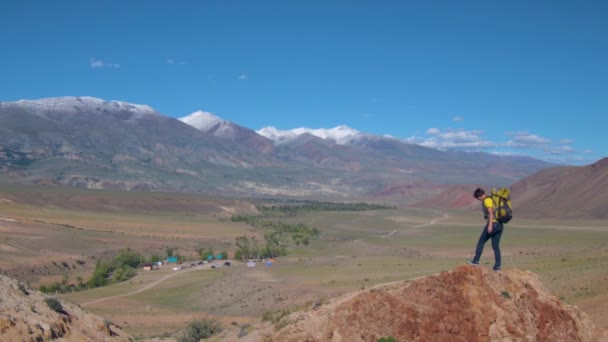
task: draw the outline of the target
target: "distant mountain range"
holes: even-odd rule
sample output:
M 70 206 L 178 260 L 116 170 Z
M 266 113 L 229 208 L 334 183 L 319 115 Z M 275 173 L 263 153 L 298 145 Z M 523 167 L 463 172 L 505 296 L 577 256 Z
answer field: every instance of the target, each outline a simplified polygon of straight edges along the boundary
M 514 183 L 510 187 L 515 218 L 539 218 L 581 220 L 608 219 L 608 158 L 604 158 L 592 164 L 583 166 L 557 166 L 541 170 Z M 432 207 L 444 209 L 471 208 L 476 210 L 480 209 L 480 203 L 472 197 L 472 192 L 478 186 L 484 187 L 486 191 L 490 191 L 489 187 L 481 184 L 469 185 L 436 185 L 430 188 L 430 192 L 436 192 L 436 194 L 414 205 L 418 207 Z
M 424 196 L 424 188 L 432 184 L 468 184 L 475 183 L 507 185 L 552 165 L 532 158 L 436 150 L 391 138 L 372 135 L 344 126 L 327 129 L 298 129 L 283 131 L 270 127 L 255 131 L 205 112 L 199 111 L 180 119 L 164 116 L 147 106 L 87 97 L 63 97 L 28 101 L 0 102 L 0 170 L 2 178 L 15 182 L 59 184 L 91 188 L 107 188 L 131 190 L 207 192 L 228 195 L 267 196 L 274 195 L 337 198 L 380 196 L 395 196 L 391 189 L 421 189 L 408 191 L 408 197 Z

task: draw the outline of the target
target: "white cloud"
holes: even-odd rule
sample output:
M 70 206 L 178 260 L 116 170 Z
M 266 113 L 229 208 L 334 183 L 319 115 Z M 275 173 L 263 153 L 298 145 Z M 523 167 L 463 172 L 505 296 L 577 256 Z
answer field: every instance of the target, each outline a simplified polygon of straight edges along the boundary
M 457 150 L 471 152 L 476 151 L 499 155 L 524 155 L 549 162 L 561 164 L 589 164 L 595 161 L 593 158 L 594 152 L 588 149 L 584 150 L 578 150 L 573 147 L 571 139 L 558 139 L 554 140 L 525 131 L 511 132 L 505 132 L 505 140 L 495 135 L 491 136 L 489 140 L 484 137 L 485 132 L 480 130 L 451 129 L 442 129 L 434 127 L 426 130 L 424 136 L 413 136 L 401 140 L 405 142 L 442 150 Z
M 464 121 L 464 118 L 460 116 L 456 116 L 451 120 L 455 122 L 460 122 Z
M 106 62 L 100 59 L 98 59 L 94 57 L 90 58 L 90 67 L 95 69 L 96 68 L 120 68 L 120 65 L 118 64 Z
M 506 144 L 508 147 L 525 149 L 536 148 L 547 145 L 551 142 L 551 140 L 540 136 L 523 131 L 524 132 L 514 132 L 506 134 L 512 137 Z
M 455 143 L 463 143 L 476 142 L 481 140 L 480 135 L 484 133 L 480 131 L 451 130 L 441 134 L 441 139 L 446 140 L 452 141 Z
M 474 151 L 496 147 L 498 145 L 493 142 L 485 140 L 481 137 L 484 133 L 483 131 L 475 130 L 468 131 L 460 129 L 449 129 L 444 132 L 437 128 L 429 128 L 426 132 L 426 134 L 432 136 L 428 138 L 414 137 L 404 139 L 405 142 L 417 144 L 427 147 L 445 150 L 450 149 Z
M 557 155 L 570 154 L 575 152 L 574 148 L 570 146 L 560 146 L 558 147 L 550 147 L 544 150 L 546 154 Z
M 240 80 L 248 80 L 248 76 L 246 74 L 242 73 L 238 76 L 239 81 Z
M 168 59 L 167 60 L 167 64 L 172 65 L 185 65 L 186 63 L 187 62 L 181 61 L 177 61 L 176 59 L 170 58 Z

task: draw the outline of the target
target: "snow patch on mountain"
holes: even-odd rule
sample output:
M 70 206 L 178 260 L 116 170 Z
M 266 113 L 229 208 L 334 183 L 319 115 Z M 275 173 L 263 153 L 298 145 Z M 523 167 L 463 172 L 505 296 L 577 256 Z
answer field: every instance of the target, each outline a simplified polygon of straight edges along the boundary
M 219 137 L 234 139 L 238 137 L 240 131 L 248 130 L 237 125 L 229 121 L 223 119 L 211 113 L 199 110 L 185 117 L 177 119 L 201 131 L 209 133 Z
M 0 102 L 0 107 L 16 106 L 23 109 L 30 110 L 35 113 L 56 112 L 68 113 L 72 114 L 85 111 L 93 112 L 98 111 L 124 111 L 133 113 L 135 117 L 142 117 L 151 115 L 156 116 L 160 114 L 150 106 L 146 105 L 135 104 L 119 101 L 108 101 L 98 98 L 85 96 L 81 97 L 67 96 L 69 97 L 43 98 L 45 99 L 31 100 L 24 99 L 14 102 Z
M 321 128 L 319 129 L 303 128 L 298 128 L 290 130 L 279 130 L 276 128 L 271 126 L 265 127 L 255 132 L 273 141 L 277 144 L 281 144 L 292 140 L 303 134 L 309 134 L 325 140 L 329 140 L 341 145 L 346 145 L 354 138 L 362 135 L 362 133 L 345 125 L 341 125 L 330 129 Z
M 199 110 L 185 117 L 179 118 L 179 120 L 193 127 L 205 132 L 210 130 L 219 124 L 227 124 L 227 122 L 219 117 L 211 113 Z

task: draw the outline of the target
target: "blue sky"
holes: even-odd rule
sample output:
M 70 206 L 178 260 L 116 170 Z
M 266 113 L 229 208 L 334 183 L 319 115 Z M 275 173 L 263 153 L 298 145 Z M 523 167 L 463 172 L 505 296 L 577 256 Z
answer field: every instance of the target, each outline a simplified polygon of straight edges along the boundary
M 587 164 L 608 156 L 608 1 L 218 1 L 8 1 L 0 3 L 0 102 L 62 96 L 89 96 L 149 105 L 166 115 L 180 118 L 200 109 L 255 130 L 271 125 L 283 130 L 300 127 L 323 128 L 345 125 L 361 131 L 394 137 L 432 147 L 527 155 L 549 161 L 576 165 Z

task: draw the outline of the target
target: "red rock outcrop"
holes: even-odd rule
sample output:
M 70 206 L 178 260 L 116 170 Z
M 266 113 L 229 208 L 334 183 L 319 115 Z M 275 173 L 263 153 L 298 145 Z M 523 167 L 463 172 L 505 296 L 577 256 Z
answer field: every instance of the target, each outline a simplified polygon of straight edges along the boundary
M 412 341 L 588 341 L 608 341 L 607 332 L 595 327 L 589 317 L 577 307 L 563 303 L 547 291 L 535 274 L 514 269 L 509 269 L 498 272 L 475 266 L 460 266 L 453 270 L 415 280 L 379 285 L 372 288 L 342 296 L 304 312 L 293 313 L 274 323 L 265 322 L 261 327 L 240 338 L 227 336 L 222 340 L 255 341 L 291 341 L 374 342 L 383 337 L 392 337 L 401 342 Z

